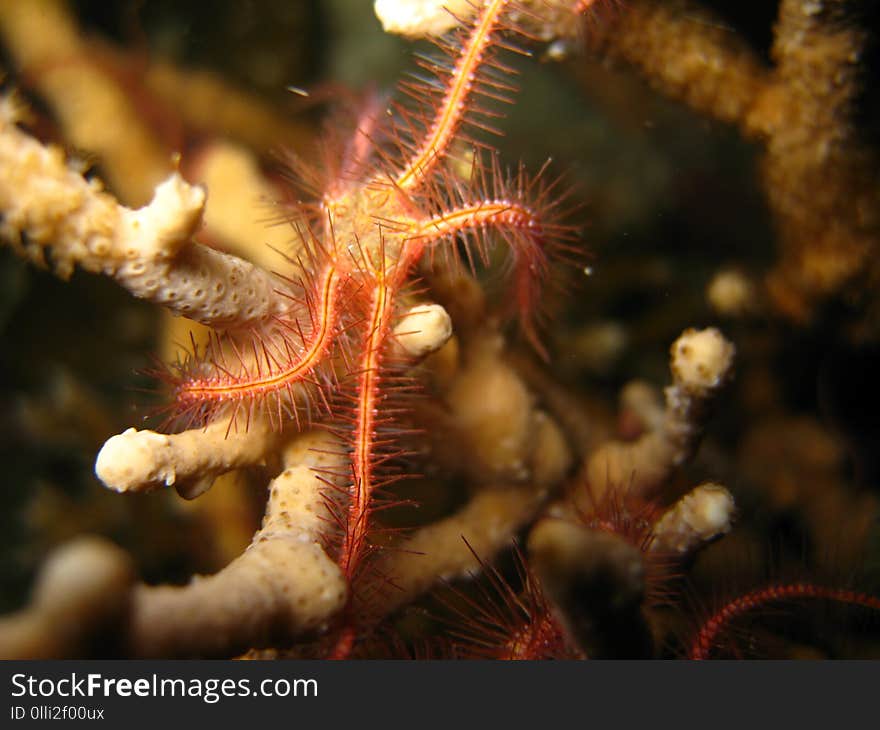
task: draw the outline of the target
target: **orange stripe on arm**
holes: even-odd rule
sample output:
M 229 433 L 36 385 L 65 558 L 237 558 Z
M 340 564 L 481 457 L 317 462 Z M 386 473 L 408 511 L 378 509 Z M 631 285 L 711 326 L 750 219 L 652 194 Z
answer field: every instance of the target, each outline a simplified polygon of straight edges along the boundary
M 404 190 L 416 187 L 430 174 L 438 160 L 442 158 L 463 121 L 474 86 L 477 82 L 477 75 L 486 53 L 493 41 L 493 33 L 497 30 L 500 18 L 510 0 L 490 0 L 486 4 L 480 17 L 463 48 L 451 76 L 451 81 L 424 140 L 394 182 L 397 187 Z
M 211 365 L 214 372 L 207 376 L 186 376 L 178 383 L 175 390 L 177 407 L 186 412 L 202 408 L 211 413 L 230 402 L 256 403 L 271 395 L 282 399 L 284 390 L 289 393 L 294 384 L 306 380 L 325 358 L 336 337 L 335 325 L 338 315 L 338 296 L 343 278 L 333 264 L 328 264 L 316 280 L 316 302 L 309 312 L 311 324 L 304 332 L 297 319 L 287 322 L 282 318 L 278 319 L 280 335 L 275 335 L 281 342 L 269 339 L 258 347 L 254 345 L 253 362 L 245 362 L 247 354 L 241 351 L 231 337 L 225 341 L 234 351 L 239 364 L 234 368 L 227 366 L 221 351 L 224 340 L 218 338 Z M 302 340 L 298 348 L 291 344 L 294 338 Z

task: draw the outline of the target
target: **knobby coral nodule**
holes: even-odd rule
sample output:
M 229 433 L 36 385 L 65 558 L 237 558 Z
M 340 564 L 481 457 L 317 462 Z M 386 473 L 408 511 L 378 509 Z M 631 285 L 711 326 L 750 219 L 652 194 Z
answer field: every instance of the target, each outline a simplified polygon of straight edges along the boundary
M 297 164 L 296 177 L 315 198 L 288 212 L 297 239 L 286 252 L 283 275 L 192 241 L 206 209 L 205 191 L 175 173 L 157 187 L 151 204 L 132 210 L 69 167 L 59 149 L 44 146 L 18 127 L 23 112 L 13 96 L 5 97 L 0 118 L 0 236 L 24 257 L 68 276 L 75 265 L 110 276 L 132 293 L 213 330 L 186 360 L 165 373 L 174 393 L 173 413 L 186 429 L 170 434 L 131 429 L 109 439 L 97 457 L 96 473 L 108 488 L 130 493 L 173 486 L 186 498 L 198 497 L 222 474 L 247 465 L 266 464 L 274 471 L 263 523 L 246 552 L 221 571 L 181 587 L 138 585 L 124 554 L 92 539 L 71 545 L 48 563 L 28 610 L 0 621 L 0 651 L 9 656 L 68 655 L 83 651 L 90 634 L 116 629 L 127 654 L 146 656 L 230 656 L 252 648 L 285 647 L 323 632 L 320 650 L 324 656 L 346 657 L 386 615 L 445 577 L 480 565 L 543 507 L 569 470 L 571 455 L 559 428 L 508 362 L 498 319 L 488 315 L 480 289 L 470 275 L 479 260 L 489 265 L 496 248 L 506 249 L 512 311 L 535 350 L 544 354 L 535 323 L 541 289 L 555 262 L 576 257 L 576 235 L 566 218 L 569 205 L 561 185 L 547 173 L 506 172 L 482 133 L 496 133 L 497 102 L 510 103 L 516 89 L 503 53 L 517 53 L 546 34 L 549 22 L 592 11 L 594 2 L 521 3 L 491 0 L 469 6 L 436 43 L 441 53 L 417 58 L 425 74 L 401 85 L 410 101 L 361 116 L 352 137 L 319 173 Z M 715 330 L 686 332 L 673 348 L 673 379 L 663 416 L 635 445 L 607 445 L 589 482 L 601 498 L 633 473 L 632 498 L 646 498 L 695 448 L 709 403 L 730 377 L 734 348 Z M 446 431 L 468 447 L 473 494 L 460 510 L 397 540 L 378 531 L 374 513 L 384 505 L 380 491 L 403 477 L 419 438 L 409 426 L 427 411 L 409 393 L 430 381 L 454 416 Z M 728 529 L 734 506 L 726 489 L 701 487 L 652 523 L 652 540 L 681 555 Z M 562 607 L 570 560 L 581 570 L 592 547 L 568 514 L 565 529 L 546 524 L 536 544 Z M 443 352 L 456 363 L 452 376 L 414 370 L 417 364 Z M 567 510 L 557 504 L 554 521 Z

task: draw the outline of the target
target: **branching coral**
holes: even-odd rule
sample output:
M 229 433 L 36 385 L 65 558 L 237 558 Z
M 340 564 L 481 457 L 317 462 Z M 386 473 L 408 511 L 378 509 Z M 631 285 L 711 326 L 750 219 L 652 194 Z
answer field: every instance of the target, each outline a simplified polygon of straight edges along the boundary
M 431 605 L 437 585 L 482 572 L 491 584 L 486 607 L 465 582 L 457 595 L 489 636 L 468 636 L 452 653 L 514 658 L 563 657 L 629 655 L 613 643 L 624 625 L 656 636 L 649 654 L 666 640 L 656 613 L 678 588 L 675 578 L 704 547 L 730 531 L 735 514 L 732 492 L 689 471 L 713 407 L 732 382 L 734 345 L 715 328 L 687 329 L 671 348 L 672 381 L 664 398 L 644 383 L 624 389 L 618 433 L 572 384 L 555 380 L 568 352 L 541 334 L 544 291 L 579 253 L 581 220 L 569 217 L 570 195 L 545 165 L 532 177 L 523 165 L 509 173 L 491 140 L 516 89 L 510 51 L 521 52 L 569 33 L 581 13 L 607 52 L 642 65 L 666 92 L 767 142 L 766 180 L 787 248 L 806 229 L 827 242 L 827 210 L 839 210 L 844 180 L 858 188 L 857 207 L 864 207 L 863 155 L 848 127 L 856 78 L 844 73 L 823 121 L 800 116 L 829 86 L 801 87 L 809 66 L 791 39 L 817 33 L 827 40 L 819 66 L 840 68 L 839 47 L 854 51 L 865 38 L 846 26 L 832 43 L 823 13 L 812 23 L 799 3 L 783 2 L 777 32 L 777 70 L 767 70 L 742 46 L 682 6 L 637 2 L 602 16 L 605 2 L 467 2 L 445 11 L 436 3 L 376 3 L 388 29 L 413 35 L 442 33 L 438 54 L 418 57 L 421 73 L 402 85 L 405 102 L 370 99 L 341 143 L 325 143 L 317 166 L 288 153 L 287 182 L 265 173 L 263 132 L 297 145 L 303 130 L 217 78 L 162 62 L 144 70 L 144 93 L 179 100 L 179 125 L 198 127 L 202 142 L 176 158 L 133 105 L 131 93 L 104 64 L 125 54 L 104 49 L 98 58 L 59 0 L 0 5 L 0 27 L 22 91 L 42 100 L 67 143 L 94 154 L 110 190 L 81 174 L 58 147 L 37 141 L 21 96 L 6 94 L 0 117 L 0 236 L 19 256 L 68 278 L 76 267 L 112 278 L 135 296 L 185 318 L 165 322 L 164 349 L 190 337 L 190 348 L 159 374 L 171 391 L 170 421 L 155 430 L 129 428 L 105 441 L 94 471 L 107 488 L 130 495 L 172 488 L 198 508 L 218 492 L 264 508 L 263 523 L 244 552 L 218 571 L 178 586 L 139 583 L 125 553 L 97 539 L 71 544 L 47 563 L 28 607 L 0 622 L 0 653 L 9 656 L 77 656 L 100 651 L 128 656 L 373 656 L 378 639 L 397 632 L 412 605 Z M 817 289 L 800 274 L 785 277 L 805 305 L 801 313 L 851 279 L 873 244 L 863 222 L 832 227 L 855 253 Z M 806 223 L 798 192 L 830 169 L 833 189 Z M 526 539 L 516 587 L 490 561 L 518 536 Z M 507 275 L 503 307 L 490 300 L 483 269 Z M 127 119 L 118 135 L 90 137 L 101 114 Z M 228 95 L 233 111 L 219 120 L 193 110 Z M 54 45 L 33 37 L 35 16 L 51 26 Z M 505 322 L 516 318 L 527 345 L 517 346 Z M 726 483 L 732 473 L 717 459 L 709 467 Z M 414 495 L 425 503 L 418 517 L 406 506 Z M 225 514 L 206 519 L 219 534 Z M 829 157 L 812 156 L 821 137 Z M 503 651 L 468 651 L 492 643 Z M 248 480 L 255 496 L 234 487 Z
M 768 67 L 744 40 L 729 31 L 723 22 L 692 2 L 633 1 L 606 29 L 597 29 L 595 38 L 607 52 L 636 66 L 658 89 L 709 117 L 737 125 L 744 135 L 758 141 L 764 148 L 762 170 L 765 191 L 779 231 L 780 245 L 776 265 L 766 279 L 767 293 L 775 309 L 801 324 L 817 317 L 827 304 L 842 300 L 855 310 L 854 335 L 859 339 L 876 338 L 876 257 L 880 235 L 880 191 L 876 179 L 877 159 L 858 123 L 859 101 L 864 96 L 871 38 L 866 28 L 871 12 L 861 2 L 790 0 L 780 1 L 771 53 L 773 65 Z
M 61 657 L 89 650 L 88 638 L 112 636 L 126 654 L 145 657 L 229 656 L 256 646 L 283 645 L 306 632 L 318 630 L 345 602 L 346 586 L 337 566 L 328 558 L 319 541 L 328 516 L 321 496 L 324 486 L 314 469 L 326 469 L 337 458 L 323 453 L 332 446 L 326 435 L 305 433 L 281 448 L 283 471 L 271 482 L 263 525 L 244 554 L 213 576 L 198 578 L 185 587 L 150 587 L 133 583 L 129 561 L 115 547 L 96 540 L 66 547 L 45 567 L 30 608 L 18 617 L 8 617 L 0 628 L 4 656 L 26 658 L 37 656 Z

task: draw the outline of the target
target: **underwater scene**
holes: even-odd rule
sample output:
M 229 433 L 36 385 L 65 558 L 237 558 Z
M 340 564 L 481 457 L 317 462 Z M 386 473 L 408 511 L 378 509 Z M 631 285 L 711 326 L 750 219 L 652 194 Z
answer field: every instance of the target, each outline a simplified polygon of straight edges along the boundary
M 179 3 L 168 0 L 0 0 L 0 631 L 0 658 L 829 659 L 880 658 L 880 4 L 850 0 L 250 0 Z

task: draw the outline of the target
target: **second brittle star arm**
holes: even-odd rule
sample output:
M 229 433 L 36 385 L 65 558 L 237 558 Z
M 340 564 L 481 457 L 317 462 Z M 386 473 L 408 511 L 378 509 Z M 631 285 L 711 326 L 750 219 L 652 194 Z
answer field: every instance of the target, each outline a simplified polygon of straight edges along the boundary
M 262 403 L 273 397 L 278 411 L 282 411 L 282 400 L 286 397 L 289 403 L 294 404 L 294 385 L 307 381 L 326 358 L 336 338 L 340 292 L 346 278 L 331 261 L 308 284 L 304 302 L 286 315 L 277 317 L 273 326 L 262 333 L 253 333 L 248 344 L 239 345 L 234 337 L 217 337 L 202 358 L 194 352 L 194 361 L 181 376 L 175 387 L 177 406 L 183 412 L 202 412 L 208 422 L 215 412 L 229 404 L 234 404 L 233 419 L 240 405 L 248 411 L 253 403 Z M 225 354 L 223 350 L 232 350 L 232 354 Z
M 541 351 L 533 326 L 534 315 L 541 286 L 547 275 L 551 254 L 560 253 L 570 236 L 569 228 L 552 220 L 555 216 L 540 194 L 537 207 L 519 201 L 517 195 L 510 198 L 503 196 L 465 203 L 415 224 L 406 244 L 406 256 L 410 261 L 418 260 L 428 248 L 443 242 L 449 243 L 462 235 L 465 243 L 464 249 L 470 268 L 474 269 L 475 257 L 471 244 L 476 245 L 476 254 L 483 263 L 488 263 L 492 233 L 496 234 L 509 249 L 510 254 L 516 313 L 526 334 Z M 459 255 L 457 249 L 450 245 L 448 254 L 454 257 Z
M 382 424 L 384 417 L 379 411 L 381 371 L 383 350 L 388 340 L 396 293 L 389 278 L 380 269 L 377 279 L 368 317 L 367 328 L 361 350 L 357 383 L 357 397 L 354 409 L 354 420 L 352 468 L 352 483 L 340 560 L 342 571 L 350 579 L 354 577 L 367 549 L 367 534 L 373 494 L 378 485 L 375 470 L 378 457 L 377 450 L 381 445 L 377 440 L 377 428 Z
M 514 87 L 480 78 L 480 71 L 487 62 L 491 47 L 498 42 L 496 36 L 503 26 L 502 19 L 505 10 L 509 3 L 505 0 L 492 0 L 485 3 L 479 19 L 471 31 L 462 41 L 461 50 L 449 75 L 445 93 L 423 139 L 418 144 L 394 182 L 399 189 L 406 190 L 418 187 L 431 174 L 438 160 L 442 159 L 468 113 L 474 111 L 472 98 L 475 93 L 482 93 L 479 86 L 487 84 L 502 94 L 511 92 Z M 444 76 L 442 62 L 430 63 L 430 71 L 439 76 Z M 420 89 L 414 95 L 418 96 Z
M 406 257 L 411 260 L 418 260 L 429 247 L 441 241 L 451 242 L 459 235 L 476 237 L 477 254 L 484 263 L 488 262 L 488 243 L 484 231 L 496 231 L 510 248 L 514 261 L 515 273 L 522 269 L 539 279 L 546 268 L 546 256 L 542 246 L 545 236 L 543 222 L 531 208 L 518 202 L 499 199 L 465 204 L 416 223 L 412 234 L 407 240 Z M 474 253 L 469 245 L 464 248 L 470 267 L 474 268 Z M 532 302 L 522 302 L 527 305 Z

